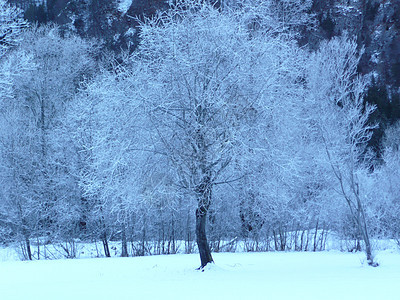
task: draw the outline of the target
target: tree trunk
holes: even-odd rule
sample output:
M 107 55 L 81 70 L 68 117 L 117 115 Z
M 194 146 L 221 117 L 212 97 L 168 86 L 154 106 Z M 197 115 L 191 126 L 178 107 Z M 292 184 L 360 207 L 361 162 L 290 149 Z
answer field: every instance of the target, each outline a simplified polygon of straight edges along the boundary
M 106 257 L 111 257 L 108 243 L 107 239 L 107 235 L 105 231 L 104 231 L 102 235 L 102 241 L 105 254 Z
M 319 226 L 318 228 L 319 222 L 318 218 L 316 224 L 315 228 L 314 239 L 313 253 L 314 252 L 316 252 L 317 248 L 317 243 L 318 245 L 317 238 L 318 232 Z
M 359 229 L 360 232 L 365 244 L 365 247 L 368 265 L 375 267 L 376 267 L 380 264 L 374 262 L 374 258 L 372 254 L 372 249 L 369 237 L 366 218 L 364 208 L 362 204 L 361 200 L 359 196 L 359 190 L 358 185 L 355 185 L 355 188 L 353 188 L 354 193 L 356 197 L 357 209 L 356 219 Z
M 26 237 L 25 240 L 26 246 L 27 256 L 28 260 L 32 260 L 32 254 L 30 245 L 30 241 L 28 237 Z
M 213 262 L 213 260 L 210 249 L 207 239 L 206 234 L 206 223 L 207 215 L 206 211 L 202 211 L 200 207 L 196 211 L 196 239 L 199 251 L 201 263 L 200 269 L 204 268 L 207 264 Z
M 186 222 L 186 230 L 185 253 L 187 254 L 191 254 L 192 252 L 192 242 L 193 242 L 191 234 L 191 226 L 190 221 L 191 217 L 188 211 Z
M 378 263 L 374 262 L 374 258 L 372 254 L 372 249 L 369 237 L 366 221 L 364 210 L 360 202 L 358 202 L 358 211 L 359 209 L 358 221 L 360 226 L 360 230 L 365 244 L 365 247 L 368 265 L 375 267 L 378 266 Z
M 206 226 L 207 214 L 211 205 L 212 185 L 210 180 L 210 176 L 204 176 L 202 183 L 198 185 L 196 189 L 198 206 L 196 210 L 196 240 L 200 256 L 201 265 L 198 269 L 203 269 L 207 264 L 213 262 L 213 259 L 211 255 L 211 251 L 207 240 L 206 231 Z M 207 174 L 203 168 L 203 174 Z
M 126 233 L 126 229 L 125 224 L 122 224 L 121 235 L 121 243 L 122 248 L 121 257 L 126 257 L 130 256 L 128 254 L 127 240 Z
M 171 224 L 172 228 L 171 237 L 172 243 L 172 247 L 170 253 L 175 254 L 176 254 L 176 250 L 175 237 L 175 228 L 174 215 L 172 215 Z
M 104 216 L 102 207 L 100 207 L 100 211 L 101 215 L 100 220 L 100 225 L 102 228 L 101 239 L 103 244 L 104 252 L 106 257 L 111 257 L 108 243 L 107 236 L 107 229 Z
M 286 250 L 287 238 L 285 229 L 280 225 L 279 228 L 280 245 L 280 251 L 284 251 Z
M 369 239 L 367 236 L 366 238 L 364 238 L 366 245 L 365 244 L 366 250 L 367 260 L 369 265 L 373 266 L 377 266 L 377 263 L 374 262 L 372 254 L 372 250 Z
M 277 235 L 275 230 L 271 231 L 273 232 L 274 241 L 275 251 L 279 251 L 278 242 Z

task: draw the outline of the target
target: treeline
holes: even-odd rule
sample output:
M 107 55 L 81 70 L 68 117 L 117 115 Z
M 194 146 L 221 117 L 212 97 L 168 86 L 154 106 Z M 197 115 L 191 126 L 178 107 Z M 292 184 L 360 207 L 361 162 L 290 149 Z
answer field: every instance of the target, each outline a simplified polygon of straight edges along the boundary
M 344 239 L 354 240 L 354 250 L 365 250 L 370 264 L 374 266 L 372 238 L 398 238 L 399 234 L 399 125 L 394 125 L 385 132 L 385 149 L 378 164 L 368 145 L 373 131 L 380 125 L 370 121 L 375 108 L 364 101 L 366 91 L 371 82 L 356 72 L 361 52 L 353 37 L 344 35 L 321 43 L 316 51 L 297 44 L 298 32 L 315 22 L 308 13 L 312 1 L 288 1 L 285 13 L 276 1 L 239 1 L 234 5 L 221 8 L 196 0 L 178 1 L 165 11 L 140 24 L 140 43 L 134 52 L 116 56 L 97 40 L 82 38 L 51 25 L 29 26 L 18 16 L 21 12 L 1 0 L 0 6 L 0 67 L 0 240 L 4 243 L 17 242 L 28 260 L 41 257 L 32 251 L 31 240 L 73 246 L 77 240 L 102 242 L 105 256 L 110 256 L 109 240 L 121 240 L 122 256 L 149 254 L 148 245 L 156 243 L 160 253 L 175 253 L 177 240 L 186 241 L 186 251 L 190 252 L 196 240 L 202 267 L 212 261 L 211 250 L 219 251 L 221 242 L 236 238 L 247 241 L 248 251 L 273 250 L 324 250 L 327 231 L 334 232 Z

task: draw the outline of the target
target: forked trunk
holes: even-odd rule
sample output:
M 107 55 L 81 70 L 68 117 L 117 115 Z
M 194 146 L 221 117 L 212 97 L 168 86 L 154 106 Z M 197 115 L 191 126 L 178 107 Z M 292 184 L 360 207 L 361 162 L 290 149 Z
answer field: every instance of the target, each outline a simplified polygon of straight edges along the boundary
M 100 221 L 100 223 L 102 227 L 101 239 L 103 244 L 104 252 L 106 257 L 111 257 L 109 246 L 107 238 L 107 229 L 103 212 L 102 207 L 100 207 L 101 216 Z
M 104 252 L 106 257 L 111 257 L 111 256 L 108 243 L 107 236 L 106 232 L 104 231 L 101 238 L 102 240 Z

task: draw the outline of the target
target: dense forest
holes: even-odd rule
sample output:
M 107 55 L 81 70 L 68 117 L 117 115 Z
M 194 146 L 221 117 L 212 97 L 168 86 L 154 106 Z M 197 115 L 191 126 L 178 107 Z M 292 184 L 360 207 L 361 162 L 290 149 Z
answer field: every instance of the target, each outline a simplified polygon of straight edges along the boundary
M 60 244 L 68 257 L 75 257 L 77 241 L 102 242 L 104 256 L 110 256 L 109 241 L 121 241 L 121 256 L 176 253 L 179 240 L 185 244 L 185 252 L 199 251 L 202 267 L 213 261 L 211 252 L 229 250 L 236 241 L 243 241 L 247 251 L 314 251 L 326 249 L 327 234 L 348 241 L 348 251 L 365 251 L 369 264 L 375 266 L 372 239 L 400 239 L 400 137 L 400 1 L 352 0 L 224 0 L 131 1 L 87 0 L 0 0 L 0 242 L 20 247 L 25 259 L 40 259 L 46 256 L 31 244 Z

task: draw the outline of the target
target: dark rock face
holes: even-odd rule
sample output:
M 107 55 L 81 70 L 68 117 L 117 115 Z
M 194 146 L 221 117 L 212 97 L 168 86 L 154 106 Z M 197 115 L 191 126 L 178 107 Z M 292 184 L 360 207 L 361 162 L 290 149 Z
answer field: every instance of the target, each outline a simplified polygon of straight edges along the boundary
M 316 44 L 322 39 L 330 38 L 347 32 L 347 35 L 356 37 L 360 46 L 366 48 L 360 66 L 360 72 L 364 74 L 371 74 L 376 82 L 398 88 L 400 87 L 400 68 L 399 64 L 400 56 L 400 0 L 327 0 L 315 0 L 313 4 L 312 10 L 319 22 L 318 30 L 312 36 L 306 37 L 313 47 Z
M 357 37 L 359 44 L 365 47 L 365 53 L 360 66 L 360 71 L 365 74 L 374 73 L 375 80 L 391 86 L 400 87 L 400 0 L 314 0 L 311 12 L 315 14 L 318 24 L 316 33 L 305 32 L 303 38 L 311 47 L 316 47 L 322 39 L 328 39 L 346 32 L 351 36 Z M 168 5 L 166 0 L 130 0 L 131 4 L 127 11 L 120 11 L 118 7 L 121 0 L 8 0 L 12 3 L 26 10 L 33 5 L 44 7 L 46 14 L 46 21 L 54 22 L 68 29 L 73 30 L 84 36 L 93 36 L 101 38 L 117 46 L 118 42 L 126 42 L 126 38 L 122 39 L 129 29 L 137 26 L 136 18 L 140 19 L 144 17 L 154 15 L 156 11 L 166 9 Z
M 370 147 L 379 159 L 382 149 L 381 142 L 386 128 L 392 125 L 400 119 L 400 0 L 314 0 L 312 11 L 316 16 L 319 22 L 316 32 L 306 33 L 304 37 L 311 48 L 317 48 L 319 42 L 323 39 L 328 39 L 346 32 L 351 37 L 356 37 L 360 47 L 365 49 L 359 65 L 359 72 L 367 76 L 371 79 L 369 88 L 366 95 L 366 102 L 376 105 L 377 109 L 371 118 L 371 122 L 379 124 L 370 142 Z
M 133 0 L 131 5 L 127 13 L 131 16 L 150 16 L 154 14 L 158 10 L 167 8 L 167 3 L 163 0 Z
M 117 51 L 126 48 L 128 44 L 133 45 L 137 45 L 138 41 L 138 36 L 136 28 L 138 24 L 136 18 L 140 19 L 144 16 L 150 17 L 158 10 L 167 8 L 166 0 L 132 0 L 130 6 L 126 11 L 122 11 L 119 7 L 120 0 L 7 0 L 12 4 L 16 5 L 28 13 L 29 18 L 26 16 L 29 21 L 35 22 L 39 20 L 45 20 L 38 23 L 53 22 L 61 26 L 61 30 L 71 31 L 75 32 L 84 37 L 95 37 L 103 40 L 108 48 Z M 41 5 L 40 13 L 46 15 L 40 17 L 37 9 Z M 129 0 L 124 1 L 129 4 Z
M 359 69 L 361 73 L 370 75 L 371 80 L 371 84 L 366 96 L 366 101 L 376 105 L 377 109 L 373 115 L 371 121 L 379 124 L 379 128 L 374 131 L 374 135 L 370 142 L 371 147 L 379 158 L 383 149 L 381 144 L 385 129 L 400 120 L 400 0 L 383 1 L 373 0 L 368 1 L 364 1 L 363 20 L 362 27 L 359 36 L 359 44 L 365 47 L 365 52 L 360 63 Z
M 392 1 L 371 1 L 367 4 L 365 16 L 361 33 L 361 42 L 366 48 L 364 63 L 361 67 L 361 71 L 365 73 L 375 72 L 376 81 L 389 85 L 391 88 L 396 87 L 400 87 L 399 74 L 396 74 L 400 61 L 400 1 L 396 0 Z

